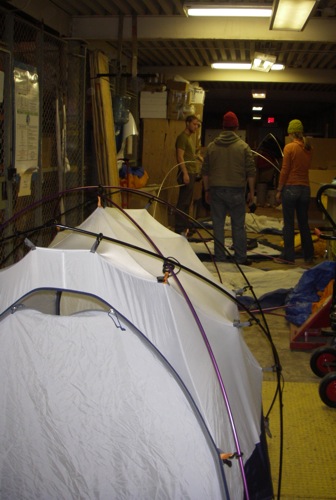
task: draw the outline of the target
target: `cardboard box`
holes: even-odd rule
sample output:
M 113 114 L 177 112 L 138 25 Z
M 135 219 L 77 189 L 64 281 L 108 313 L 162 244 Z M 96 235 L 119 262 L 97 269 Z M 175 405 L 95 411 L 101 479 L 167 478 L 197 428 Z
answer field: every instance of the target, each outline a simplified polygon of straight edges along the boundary
M 185 121 L 186 118 L 190 115 L 194 114 L 192 111 L 185 109 L 177 111 L 167 111 L 167 118 L 168 120 L 172 120 Z
M 166 85 L 169 90 L 174 90 L 182 92 L 188 92 L 190 89 L 190 84 L 187 82 L 171 80 L 167 80 Z
M 199 119 L 201 122 L 203 119 L 203 115 L 204 105 L 202 104 L 196 103 L 192 103 L 191 105 L 194 109 L 193 115 L 194 113 Z
M 173 90 L 169 90 L 168 93 L 168 106 L 175 106 L 179 107 L 181 104 L 185 105 L 190 103 L 190 94 L 189 92 Z
M 189 92 L 185 92 L 173 90 L 169 90 L 168 95 L 167 118 L 170 120 L 184 120 L 189 115 L 194 114 L 195 110 L 194 106 L 190 105 L 189 99 L 190 97 Z
M 309 177 L 311 192 L 311 197 L 316 197 L 317 192 L 321 186 L 332 183 L 332 182 L 336 177 L 336 169 L 309 169 Z

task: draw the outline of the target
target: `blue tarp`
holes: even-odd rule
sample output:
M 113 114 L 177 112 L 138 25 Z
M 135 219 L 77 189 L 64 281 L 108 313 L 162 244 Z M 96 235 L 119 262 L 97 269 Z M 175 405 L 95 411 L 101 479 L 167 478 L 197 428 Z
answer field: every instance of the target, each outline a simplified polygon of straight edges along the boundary
M 281 307 L 285 305 L 287 297 L 291 290 L 292 289 L 280 288 L 279 289 L 266 293 L 259 297 L 257 301 L 252 297 L 248 296 L 244 296 L 238 297 L 239 303 L 251 310 L 257 309 L 262 308 L 260 309 L 274 308 Z
M 332 261 L 325 261 L 310 269 L 304 272 L 298 283 L 288 295 L 286 302 L 286 319 L 291 323 L 297 326 L 300 326 L 308 319 L 312 312 L 312 304 L 320 300 L 319 292 L 323 292 L 324 290 L 331 280 L 335 278 L 336 262 Z

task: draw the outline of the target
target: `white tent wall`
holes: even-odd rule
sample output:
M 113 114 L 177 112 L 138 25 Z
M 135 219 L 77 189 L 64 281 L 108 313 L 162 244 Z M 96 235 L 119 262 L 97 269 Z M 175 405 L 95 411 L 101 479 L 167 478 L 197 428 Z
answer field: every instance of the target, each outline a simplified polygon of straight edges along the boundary
M 205 282 L 192 276 L 183 270 L 177 277 L 191 301 L 211 343 L 224 380 L 230 380 L 227 390 L 233 389 L 230 395 L 230 405 L 237 408 L 237 415 L 246 407 L 248 421 L 257 423 L 252 438 L 255 445 L 260 435 L 260 420 L 262 372 L 243 340 L 238 329 L 233 326 L 233 322 L 239 318 L 239 314 L 236 303 Z M 83 230 L 91 231 L 148 250 L 152 252 L 156 250 L 166 257 L 172 256 L 178 262 L 218 285 L 219 284 L 194 253 L 186 239 L 169 230 L 158 222 L 145 210 L 120 210 L 116 208 L 97 208 L 79 227 Z M 159 330 L 153 328 L 155 345 L 160 345 L 160 329 L 166 327 L 165 339 L 169 336 L 170 324 L 164 325 L 168 317 L 163 303 L 163 309 L 158 310 L 156 300 L 156 290 L 152 296 L 148 291 L 143 297 L 128 288 L 129 305 L 140 302 L 145 312 L 144 317 L 133 322 L 143 331 L 148 331 L 147 322 L 156 317 L 157 325 L 161 325 Z M 134 250 L 102 240 L 97 250 L 102 255 L 111 259 L 116 259 L 116 252 L 123 262 L 131 256 L 139 265 L 141 270 L 146 269 L 154 278 L 162 275 L 163 261 Z M 55 248 L 91 248 L 95 237 L 65 232 L 61 232 L 55 239 L 51 246 Z M 184 301 L 181 314 L 177 314 L 178 304 L 171 306 L 171 321 L 176 322 L 175 332 L 189 332 L 190 318 L 186 318 L 186 309 Z M 168 360 L 176 360 L 175 334 L 168 348 L 173 350 L 171 354 L 167 353 Z M 190 341 L 183 352 L 189 352 L 195 342 L 195 335 L 187 337 Z M 170 279 L 170 287 L 179 288 L 174 280 Z M 236 362 L 240 359 L 239 368 L 232 366 L 233 358 Z M 223 288 L 229 296 L 234 296 L 233 291 Z M 232 373 L 239 373 L 239 378 L 232 377 Z M 246 385 L 247 391 L 242 391 L 242 383 Z M 196 341 L 203 342 L 199 334 Z M 193 376 L 197 377 L 197 368 L 196 366 Z M 250 369 L 254 373 L 252 382 Z M 180 292 L 176 301 L 181 300 Z M 195 321 L 193 329 L 198 329 Z M 131 265 L 132 273 L 136 269 Z M 248 451 L 249 455 L 252 447 Z
M 59 498 L 141 499 L 219 499 L 227 497 L 218 455 L 204 425 L 165 361 L 139 337 L 126 321 L 115 322 L 107 313 L 97 312 L 66 317 L 48 315 L 29 309 L 21 309 L 6 317 L 1 324 L 0 374 L 2 383 L 0 394 L 0 426 L 1 430 L 0 463 L 1 499 Z
M 197 257 L 187 241 L 179 235 L 171 231 L 159 223 L 145 210 L 126 210 L 122 211 L 116 208 L 97 208 L 79 227 L 80 229 L 104 235 L 141 248 L 153 252 L 158 248 L 162 255 L 173 258 L 211 281 L 216 282 L 213 276 Z M 103 256 L 120 261 L 120 265 L 127 268 L 131 272 L 136 272 L 136 266 L 143 270 L 147 270 L 153 277 L 162 276 L 162 260 L 154 258 L 143 253 L 102 240 L 97 250 Z M 184 286 L 188 288 L 187 293 L 198 302 L 203 299 L 205 308 L 210 307 L 213 314 L 218 314 L 220 320 L 231 324 L 238 315 L 235 303 L 224 298 L 218 302 L 218 292 L 199 280 L 195 290 L 194 285 L 194 280 L 189 281 L 187 273 L 180 273 L 179 278 Z M 86 235 L 65 231 L 59 233 L 51 244 L 52 248 L 67 248 L 90 249 L 94 242 L 94 238 Z M 231 290 L 226 290 L 229 295 L 234 295 Z M 170 282 L 171 286 L 176 286 L 174 282 Z M 132 261 L 128 260 L 131 255 Z
M 179 272 L 178 278 L 193 305 L 209 339 L 216 356 L 232 409 L 236 419 L 244 412 L 249 423 L 246 430 L 248 446 L 244 450 L 244 456 L 249 457 L 260 437 L 261 395 L 262 372 L 243 340 L 238 330 L 231 325 L 239 317 L 236 303 L 228 299 L 214 288 L 185 272 Z M 156 250 L 166 257 L 173 256 L 177 261 L 210 280 L 215 282 L 214 278 L 197 257 L 186 240 L 160 224 L 145 210 L 131 210 L 121 211 L 116 208 L 99 208 L 79 226 L 82 230 L 92 231 L 153 252 Z M 181 338 L 176 344 L 176 339 L 184 332 L 190 332 L 190 323 L 194 331 L 198 328 L 195 322 L 186 316 L 190 314 L 184 302 L 180 314 L 179 303 L 171 307 L 171 321 L 167 323 L 168 318 L 165 301 L 158 310 L 157 291 L 152 295 L 148 291 L 140 297 L 137 291 L 128 289 L 129 305 L 140 303 L 143 316 L 132 320 L 140 330 L 149 332 L 148 321 L 156 319 L 157 328 L 152 328 L 153 335 L 150 340 L 164 353 L 190 389 L 197 379 L 197 387 L 204 387 L 204 396 L 210 402 L 210 387 L 205 387 L 204 372 L 198 367 L 204 365 L 207 354 L 198 348 L 198 352 L 202 353 L 199 359 L 192 355 L 188 358 L 193 367 L 192 376 L 185 372 L 185 363 L 178 361 L 180 354 L 177 352 Z M 114 260 L 117 252 L 123 261 L 130 256 L 140 265 L 141 269 L 145 269 L 155 277 L 162 275 L 162 260 L 154 258 L 143 253 L 108 242 L 102 241 L 97 250 L 102 255 Z M 58 248 L 91 248 L 95 238 L 64 232 L 59 234 L 51 246 Z M 191 352 L 192 345 L 203 342 L 200 334 L 191 336 L 187 334 L 181 355 Z M 223 446 L 221 438 L 222 428 L 215 439 L 219 446 Z M 177 288 L 176 281 L 170 280 L 170 286 Z M 171 336 L 172 322 L 175 322 L 174 335 Z M 172 340 L 163 344 L 163 338 Z M 212 371 L 209 358 L 208 371 Z M 232 290 L 225 290 L 225 291 L 233 296 Z M 177 298 L 178 303 L 181 299 L 180 293 Z M 162 328 L 166 328 L 164 336 Z M 245 383 L 245 391 L 241 388 Z
M 0 272 L 0 314 L 34 290 L 51 289 L 66 291 L 61 298 L 61 314 L 74 313 L 84 307 L 96 309 L 97 298 L 125 318 L 150 340 L 178 373 L 192 396 L 206 424 L 217 447 L 224 452 L 233 452 L 238 449 L 234 436 L 236 430 L 243 455 L 244 464 L 248 461 L 259 442 L 261 433 L 260 423 L 262 410 L 261 397 L 262 371 L 244 342 L 240 332 L 232 323 L 238 316 L 236 304 L 217 289 L 182 269 L 175 280 L 169 277 L 169 284 L 159 283 L 156 276 L 162 276 L 162 260 L 105 240 L 100 242 L 96 253 L 90 252 L 96 237 L 70 232 L 61 232 L 54 241 L 54 248 L 33 250 L 18 264 Z M 192 251 L 187 241 L 158 224 L 145 210 L 129 211 L 125 214 L 116 209 L 97 209 L 81 226 L 81 228 L 153 251 L 153 241 L 157 250 L 167 257 L 172 256 L 212 282 L 216 281 Z M 242 499 L 244 495 L 241 471 L 237 460 L 233 460 L 232 468 L 224 468 L 231 499 Z M 206 334 L 218 366 L 232 413 L 235 429 L 231 428 L 230 413 L 226 406 L 218 379 L 202 335 L 202 328 Z M 129 216 L 136 220 L 150 239 L 145 238 L 133 222 L 129 220 Z M 71 298 L 70 291 L 85 294 L 83 301 Z M 192 306 L 188 306 L 185 295 L 190 299 Z M 94 298 L 91 305 L 88 295 Z M 3 284 L 11 282 L 10 288 Z

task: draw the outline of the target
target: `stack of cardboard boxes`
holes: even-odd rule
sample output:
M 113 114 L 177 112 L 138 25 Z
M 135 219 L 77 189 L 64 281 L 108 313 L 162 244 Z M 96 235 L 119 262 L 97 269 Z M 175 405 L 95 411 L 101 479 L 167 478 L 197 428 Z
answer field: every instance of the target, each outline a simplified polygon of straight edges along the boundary
M 202 121 L 205 96 L 205 91 L 197 85 L 182 81 L 168 80 L 166 83 L 167 90 L 159 92 L 142 91 L 140 97 L 140 118 L 164 118 L 170 120 L 184 120 L 189 115 L 195 114 Z
M 173 80 L 167 80 L 168 95 L 167 116 L 168 119 L 179 120 L 184 120 L 189 115 L 195 114 L 201 121 L 203 116 L 203 111 L 205 96 L 205 91 L 199 87 L 185 82 L 181 82 Z

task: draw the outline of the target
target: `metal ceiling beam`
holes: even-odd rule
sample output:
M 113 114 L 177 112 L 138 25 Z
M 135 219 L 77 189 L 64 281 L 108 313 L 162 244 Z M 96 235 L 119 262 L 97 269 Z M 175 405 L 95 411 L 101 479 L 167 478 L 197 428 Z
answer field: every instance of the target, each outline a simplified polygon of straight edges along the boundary
M 197 18 L 186 18 L 182 16 L 136 16 L 137 42 L 145 41 L 149 43 L 154 40 L 160 41 L 167 40 L 235 40 L 239 41 L 244 40 L 254 41 L 281 42 L 292 44 L 295 53 L 295 45 L 316 43 L 336 44 L 335 18 L 324 17 L 311 19 L 303 32 L 287 31 L 269 31 L 269 19 L 258 19 L 250 20 L 241 18 L 240 20 L 211 18 L 206 20 Z M 19 9 L 65 36 L 88 41 L 93 46 L 107 47 L 106 53 L 111 52 L 111 58 L 115 57 L 115 51 L 112 47 L 108 48 L 108 42 L 118 42 L 118 28 L 120 21 L 119 16 L 83 16 L 71 17 L 49 0 L 37 0 L 25 2 L 22 6 L 22 0 L 10 0 L 11 5 Z M 141 73 L 159 73 L 167 75 L 179 74 L 191 81 L 221 81 L 281 83 L 289 82 L 325 84 L 335 84 L 336 78 L 336 71 L 331 70 L 297 69 L 286 69 L 282 72 L 263 73 L 254 71 L 240 72 L 212 70 L 206 66 L 185 67 L 181 66 L 174 67 L 168 66 L 140 67 Z M 134 19 L 130 16 L 124 16 L 123 23 L 123 42 L 129 41 L 134 44 Z
M 250 70 L 246 71 L 222 70 L 217 70 L 205 67 L 183 67 L 179 66 L 175 67 L 161 67 L 153 66 L 151 67 L 141 67 L 141 71 L 139 71 L 139 77 L 142 74 L 165 74 L 168 78 L 179 75 L 191 82 L 196 81 L 244 82 L 267 83 L 291 83 L 328 84 L 334 85 L 336 80 L 336 70 L 327 70 L 291 69 L 286 69 L 283 71 L 273 71 L 266 73 Z
M 311 19 L 303 32 L 287 31 L 269 31 L 269 20 L 259 19 L 250 20 L 245 18 L 237 20 L 222 18 L 210 18 L 206 20 L 197 18 L 185 18 L 178 16 L 137 16 L 138 40 L 145 39 L 207 39 L 264 40 L 312 42 L 336 42 L 335 19 L 327 18 Z M 91 40 L 116 40 L 118 31 L 118 17 L 112 16 L 97 17 L 85 16 L 72 18 L 72 34 L 75 38 Z M 131 40 L 132 34 L 132 20 L 131 16 L 124 16 L 124 40 Z
M 285 108 L 284 103 L 295 102 L 305 101 L 318 102 L 330 102 L 334 103 L 336 99 L 336 91 L 327 91 L 321 100 L 321 91 L 305 90 L 304 92 L 299 89 L 295 92 L 289 92 L 288 89 L 278 90 L 272 88 L 267 90 L 267 98 L 263 106 L 266 107 L 271 100 L 273 106 L 273 102 L 278 102 L 280 107 Z M 224 89 L 222 88 L 218 89 L 214 88 L 211 89 L 211 99 L 218 102 L 222 99 L 230 98 L 238 100 L 250 96 L 250 99 L 247 104 L 248 105 L 252 102 L 251 89 L 249 88 L 235 88 L 229 87 Z
M 39 21 L 43 24 L 56 31 L 65 37 L 71 36 L 71 17 L 48 0 L 37 0 L 25 2 L 21 0 L 10 0 L 9 4 L 22 12 Z

